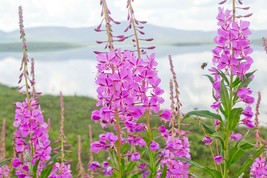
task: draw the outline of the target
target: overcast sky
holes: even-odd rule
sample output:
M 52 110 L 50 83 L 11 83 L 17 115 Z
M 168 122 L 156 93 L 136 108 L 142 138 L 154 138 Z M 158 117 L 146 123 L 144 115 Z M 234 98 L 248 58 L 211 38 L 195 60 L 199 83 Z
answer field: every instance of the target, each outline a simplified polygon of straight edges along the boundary
M 0 0 L 0 29 L 6 31 L 10 31 L 18 29 L 18 6 L 22 4 L 24 11 L 24 24 L 26 27 L 47 26 L 62 26 L 73 27 L 96 26 L 100 21 L 100 11 L 99 0 Z M 134 7 L 136 15 L 139 20 L 145 20 L 152 24 L 163 26 L 189 30 L 216 30 L 217 28 L 215 19 L 219 0 L 135 0 Z M 243 0 L 244 4 L 251 7 L 250 12 L 253 12 L 253 16 L 249 18 L 252 29 L 267 29 L 267 0 Z M 112 13 L 113 18 L 120 21 L 125 20 L 127 16 L 127 12 L 125 8 L 127 0 L 107 0 L 109 6 Z M 230 0 L 229 1 L 227 4 L 230 5 Z

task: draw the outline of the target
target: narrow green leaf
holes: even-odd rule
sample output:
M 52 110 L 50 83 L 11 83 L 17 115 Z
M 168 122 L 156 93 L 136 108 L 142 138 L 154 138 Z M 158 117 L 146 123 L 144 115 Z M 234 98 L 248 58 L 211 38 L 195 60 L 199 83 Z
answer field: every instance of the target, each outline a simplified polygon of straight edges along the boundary
M 251 144 L 249 143 L 245 143 L 243 144 L 238 147 L 244 150 L 250 149 L 255 147 Z
M 255 151 L 253 155 L 245 161 L 237 172 L 234 176 L 233 178 L 237 178 L 243 173 L 244 173 L 245 170 L 254 163 L 255 159 L 261 155 L 264 151 L 265 145 L 262 146 L 262 147 Z
M 240 120 L 240 116 L 243 110 L 243 108 L 235 108 L 233 109 L 232 109 L 230 113 L 229 120 L 228 125 L 229 123 L 228 127 L 230 130 L 234 130 L 234 129 L 239 122 Z
M 133 178 L 139 178 L 139 176 L 143 174 L 146 170 L 142 170 L 144 171 L 141 171 L 137 173 L 130 177 Z
M 0 167 L 1 167 L 11 160 L 11 158 L 4 160 L 0 162 Z
M 208 134 L 212 134 L 216 132 L 215 131 L 213 128 L 206 124 L 202 122 L 201 123 L 202 125 L 205 130 Z
M 229 167 L 234 163 L 238 161 L 243 156 L 244 152 L 245 151 L 236 147 L 235 147 L 231 149 L 229 153 L 229 158 L 230 158 L 228 162 Z
M 127 166 L 126 174 L 127 172 L 131 172 L 134 168 L 136 166 L 136 162 L 130 162 Z
M 250 78 L 257 70 L 255 70 L 251 72 L 246 74 L 245 76 L 246 78 Z
M 229 117 L 230 109 L 230 104 L 228 91 L 225 84 L 224 85 L 224 80 L 222 80 L 220 86 L 220 93 L 221 101 L 225 111 L 226 117 L 226 119 L 228 115 Z
M 252 144 L 248 143 L 243 143 L 243 144 L 239 146 L 238 144 L 234 147 L 230 149 L 229 158 L 230 158 L 228 163 L 229 165 L 229 166 L 234 163 L 238 161 L 243 155 L 245 150 L 251 149 L 255 147 Z
M 207 168 L 209 167 L 205 167 L 194 161 L 186 158 L 181 158 L 177 157 L 176 159 L 187 162 L 188 163 L 195 166 L 203 171 L 203 172 L 208 174 L 212 176 L 212 178 L 221 178 L 221 176 L 220 172 L 216 171 L 218 170 Z
M 123 158 L 121 160 L 121 170 L 120 170 L 123 174 L 125 167 L 125 162 Z
M 41 159 L 38 159 L 33 167 L 30 169 L 31 175 L 33 175 L 33 178 L 36 178 L 37 176 L 37 171 L 40 160 Z
M 227 84 L 228 86 L 230 84 L 228 79 L 224 73 L 222 71 L 218 70 L 217 71 L 218 73 Z
M 45 166 L 46 166 L 52 162 L 56 162 L 58 157 L 60 156 L 61 152 L 60 150 L 59 152 L 51 157 L 50 160 L 47 161 Z
M 130 145 L 128 144 L 123 144 L 122 147 L 121 151 L 122 149 L 122 153 L 127 153 L 125 152 L 129 151 L 130 147 L 129 149 Z
M 236 78 L 233 82 L 231 86 L 233 87 L 231 88 L 234 88 L 238 86 L 241 81 L 238 76 L 237 78 L 236 76 Z
M 245 79 L 239 84 L 238 89 L 242 88 L 243 87 L 249 87 L 247 86 L 251 83 L 252 79 L 250 78 L 246 78 L 248 79 Z
M 167 167 L 165 163 L 164 168 L 163 170 L 160 178 L 165 178 L 167 173 Z
M 203 75 L 206 76 L 208 78 L 212 85 L 214 82 L 214 80 L 212 76 L 208 75 Z
M 56 154 L 51 157 L 51 159 L 46 162 L 45 166 L 40 175 L 40 178 L 47 178 L 50 174 L 54 165 L 57 161 L 58 156 L 62 153 L 60 152 Z
M 54 165 L 56 162 L 54 162 L 48 165 L 43 169 L 41 173 L 40 178 L 48 178 L 48 177 L 50 174 Z
M 192 111 L 187 113 L 184 117 L 184 119 L 185 119 L 191 116 L 196 116 L 208 118 L 213 119 L 217 119 L 221 121 L 222 121 L 222 119 L 220 115 L 216 114 L 206 110 L 199 110 L 197 111 Z

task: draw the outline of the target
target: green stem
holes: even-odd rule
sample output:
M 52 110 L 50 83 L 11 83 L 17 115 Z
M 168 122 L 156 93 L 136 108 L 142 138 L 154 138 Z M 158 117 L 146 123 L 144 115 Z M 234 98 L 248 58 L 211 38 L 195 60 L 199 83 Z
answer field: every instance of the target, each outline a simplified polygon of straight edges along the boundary
M 120 122 L 120 121 L 117 109 L 116 108 L 115 114 L 116 120 L 117 132 L 118 138 L 117 147 L 117 151 L 118 167 L 118 173 L 117 178 L 121 178 L 122 177 L 121 162 L 121 130 L 119 122 Z
M 227 129 L 226 133 L 226 137 L 224 142 L 225 148 L 224 153 L 223 157 L 224 155 L 224 173 L 223 178 L 228 178 L 228 174 L 229 172 L 227 164 L 229 157 L 229 146 L 228 146 L 230 134 L 231 134 L 230 130 Z
M 151 142 L 153 140 L 151 128 L 150 123 L 149 113 L 148 108 L 145 113 L 145 116 L 147 124 L 147 131 L 149 135 L 149 142 Z
M 225 131 L 225 136 L 224 147 L 225 145 L 224 154 L 224 173 L 223 178 L 227 178 L 229 177 L 228 175 L 229 171 L 228 168 L 227 163 L 229 159 L 229 138 L 231 134 L 232 130 L 228 127 L 228 124 L 226 124 Z M 230 103 L 229 110 L 231 113 L 234 104 L 233 101 L 233 94 L 234 94 L 232 85 L 233 83 L 233 76 L 232 71 L 230 71 L 230 75 L 229 92 L 229 99 Z M 235 21 L 236 15 L 236 4 L 235 0 L 232 0 L 232 10 L 233 14 L 232 17 L 233 21 Z M 231 49 L 232 53 L 232 58 L 234 55 L 234 51 L 235 50 Z M 229 118 L 230 112 L 227 119 L 231 119 Z

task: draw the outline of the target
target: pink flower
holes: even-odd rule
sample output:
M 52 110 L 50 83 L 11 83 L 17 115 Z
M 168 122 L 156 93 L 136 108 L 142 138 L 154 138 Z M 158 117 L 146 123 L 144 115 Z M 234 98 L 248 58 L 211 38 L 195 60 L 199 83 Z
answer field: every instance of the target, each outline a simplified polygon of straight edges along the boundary
M 217 112 L 220 107 L 221 103 L 219 100 L 218 102 L 214 102 L 211 106 L 211 108 L 217 110 Z
M 134 152 L 131 156 L 131 161 L 139 161 L 141 159 L 140 156 L 139 152 Z
M 242 118 L 242 123 L 247 126 L 247 127 L 251 129 L 255 127 L 251 119 L 252 118 L 247 118 L 247 117 L 243 119 Z
M 246 107 L 242 113 L 244 115 L 248 118 L 252 118 L 254 114 L 253 113 L 252 109 L 249 105 L 248 107 Z
M 231 138 L 233 141 L 237 141 L 241 139 L 242 138 L 242 134 L 238 133 L 236 134 L 235 135 L 233 131 L 231 137 Z
M 170 121 L 171 117 L 171 111 L 167 109 L 165 109 L 165 111 L 164 109 L 160 115 L 161 118 L 167 121 Z
M 112 132 L 108 132 L 107 134 L 106 132 L 106 137 L 109 142 L 114 143 L 118 140 L 118 136 L 115 136 Z
M 70 166 L 68 163 L 67 165 L 64 163 L 58 163 L 57 161 L 53 167 L 53 168 L 48 178 L 72 178 L 72 176 Z
M 101 119 L 100 114 L 100 112 L 98 110 L 94 110 L 91 115 L 91 119 L 95 121 L 96 121 Z
M 257 158 L 256 158 L 254 162 L 250 168 L 251 169 L 250 171 L 250 175 L 251 177 L 260 178 L 267 177 L 267 165 L 266 158 L 264 157 L 259 157 Z
M 150 143 L 150 149 L 151 151 L 155 151 L 159 149 L 159 144 L 158 143 L 153 141 L 153 142 Z
M 223 157 L 219 155 L 217 156 L 215 156 L 214 159 L 215 160 L 217 164 L 221 164 L 223 160 Z
M 214 120 L 214 124 L 216 127 L 220 125 L 220 120 L 216 119 Z
M 10 169 L 8 165 L 2 165 L 0 168 L 0 176 L 1 178 L 5 178 L 9 177 Z
M 104 150 L 106 145 L 105 142 L 101 142 L 98 141 L 94 142 L 91 144 L 91 148 L 92 152 L 97 152 L 97 153 L 102 150 Z
M 248 88 L 240 88 L 237 92 L 237 96 L 244 102 L 248 104 L 252 104 L 254 102 L 254 98 L 250 96 L 248 96 L 252 94 L 252 90 L 251 90 Z
M 113 173 L 113 168 L 109 166 L 110 167 L 108 167 L 105 169 L 103 171 L 104 176 L 111 176 Z
M 209 145 L 212 144 L 212 140 L 209 136 L 205 136 L 202 140 L 205 144 L 205 145 Z
M 93 162 L 89 165 L 89 169 L 94 171 L 95 170 L 101 168 L 100 164 L 98 163 L 100 162 L 95 161 Z
M 21 159 L 15 158 L 12 160 L 12 165 L 15 169 L 16 168 L 22 164 L 23 163 L 19 160 Z

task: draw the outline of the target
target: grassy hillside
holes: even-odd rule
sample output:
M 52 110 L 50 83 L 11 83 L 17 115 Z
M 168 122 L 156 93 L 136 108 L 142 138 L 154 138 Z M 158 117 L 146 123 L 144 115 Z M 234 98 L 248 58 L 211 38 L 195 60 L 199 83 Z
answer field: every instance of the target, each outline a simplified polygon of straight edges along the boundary
M 98 139 L 98 134 L 104 132 L 98 123 L 93 123 L 90 118 L 92 110 L 96 108 L 95 105 L 96 101 L 87 97 L 73 96 L 64 96 L 65 112 L 65 134 L 66 134 L 68 143 L 72 144 L 71 151 L 73 152 L 67 156 L 72 160 L 72 167 L 73 173 L 75 173 L 77 162 L 77 138 L 79 133 L 82 137 L 82 157 L 84 165 L 86 166 L 88 162 L 88 154 L 89 144 L 88 127 L 89 123 L 93 125 L 93 136 L 95 140 Z M 7 157 L 10 157 L 12 149 L 11 144 L 11 136 L 14 129 L 12 125 L 14 118 L 15 107 L 13 103 L 17 101 L 23 101 L 24 97 L 18 94 L 17 90 L 0 84 L 0 120 L 5 117 L 7 121 Z M 183 129 L 192 132 L 189 136 L 192 160 L 209 165 L 212 161 L 208 147 L 204 145 L 202 141 L 203 135 L 196 121 L 192 119 L 189 119 L 184 122 L 191 124 L 188 126 L 183 126 Z M 59 96 L 41 95 L 39 99 L 45 119 L 51 118 L 51 127 L 49 133 L 53 148 L 54 146 L 54 140 L 58 137 L 59 133 L 60 111 Z M 250 142 L 255 143 L 254 131 L 251 130 L 247 138 Z M 267 135 L 267 128 L 261 128 L 262 135 L 265 139 Z M 193 166 L 192 170 L 197 173 L 200 177 L 204 176 Z M 152 125 L 159 125 L 159 120 L 155 118 L 152 123 Z M 101 153 L 97 155 L 98 159 L 102 159 L 105 153 Z M 247 130 L 241 127 L 237 131 L 243 133 Z M 247 159 L 247 154 L 243 159 L 243 160 Z M 237 163 L 233 170 L 238 167 Z M 0 126 L 3 124 L 0 121 Z

